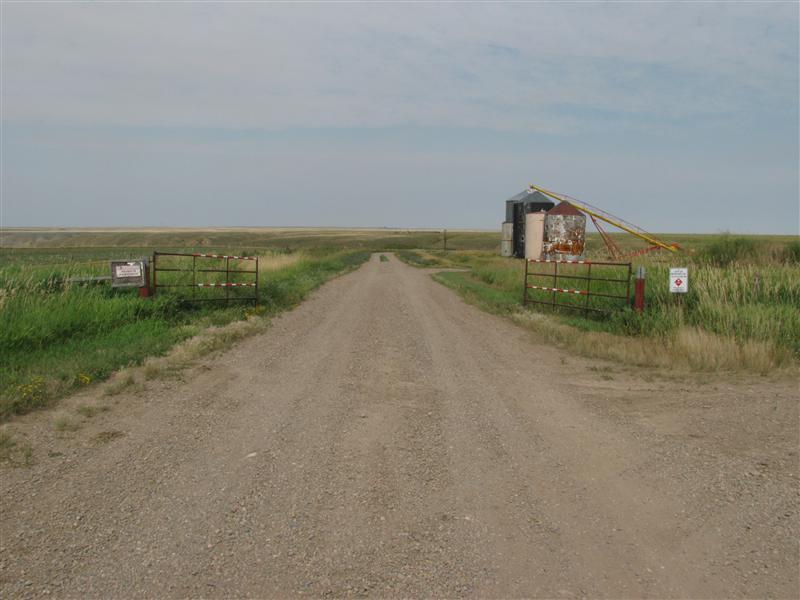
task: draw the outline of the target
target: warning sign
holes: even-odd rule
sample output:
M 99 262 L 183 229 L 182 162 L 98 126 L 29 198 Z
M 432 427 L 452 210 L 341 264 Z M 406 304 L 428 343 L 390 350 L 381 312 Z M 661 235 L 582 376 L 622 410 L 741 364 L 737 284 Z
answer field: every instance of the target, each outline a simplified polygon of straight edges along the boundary
M 142 272 L 142 268 L 140 263 L 129 263 L 125 264 L 119 264 L 115 265 L 115 275 L 117 278 L 132 277 L 140 277 Z
M 688 293 L 688 268 L 670 268 L 670 293 Z
M 147 285 L 146 278 L 145 262 L 141 260 L 139 261 L 111 261 L 112 287 L 143 287 Z

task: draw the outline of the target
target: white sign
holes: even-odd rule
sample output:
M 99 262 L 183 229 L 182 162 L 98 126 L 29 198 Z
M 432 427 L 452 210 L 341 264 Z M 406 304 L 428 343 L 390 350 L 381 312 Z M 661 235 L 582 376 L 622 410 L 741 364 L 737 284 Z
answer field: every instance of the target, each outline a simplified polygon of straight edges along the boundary
M 147 285 L 146 270 L 146 264 L 145 260 L 135 261 L 124 261 L 110 261 L 112 280 L 112 287 L 143 287 Z
M 115 276 L 118 278 L 137 277 L 141 277 L 142 273 L 142 268 L 141 263 L 137 263 L 119 264 L 115 265 Z
M 688 268 L 670 268 L 670 293 L 688 293 Z

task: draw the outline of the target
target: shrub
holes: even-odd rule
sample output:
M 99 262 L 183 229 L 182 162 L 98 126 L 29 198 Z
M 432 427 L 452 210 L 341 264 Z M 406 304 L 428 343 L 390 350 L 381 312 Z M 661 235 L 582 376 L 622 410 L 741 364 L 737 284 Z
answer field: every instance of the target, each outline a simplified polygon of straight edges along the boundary
M 745 237 L 736 237 L 726 234 L 717 238 L 701 249 L 697 256 L 698 260 L 717 266 L 726 266 L 734 262 L 742 262 L 755 260 L 759 254 L 759 244 L 753 239 Z
M 790 264 L 800 264 L 800 240 L 796 240 L 786 244 L 783 248 L 782 257 L 784 262 Z

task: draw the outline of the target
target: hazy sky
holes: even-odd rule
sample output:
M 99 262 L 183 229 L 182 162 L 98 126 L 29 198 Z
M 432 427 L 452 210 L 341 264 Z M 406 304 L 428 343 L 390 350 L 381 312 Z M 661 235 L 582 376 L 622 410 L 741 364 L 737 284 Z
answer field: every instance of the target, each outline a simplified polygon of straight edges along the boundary
M 798 147 L 798 2 L 692 3 L 365 4 L 361 3 L 2 3 L 2 218 L 4 226 L 205 225 L 296 225 L 500 228 L 505 200 L 532 182 L 588 201 L 653 231 L 797 233 L 800 227 Z

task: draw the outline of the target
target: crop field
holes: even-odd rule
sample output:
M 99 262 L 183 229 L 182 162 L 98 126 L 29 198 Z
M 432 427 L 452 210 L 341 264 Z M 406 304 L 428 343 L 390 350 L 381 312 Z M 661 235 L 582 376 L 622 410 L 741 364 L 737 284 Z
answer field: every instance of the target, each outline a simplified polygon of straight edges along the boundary
M 510 315 L 517 321 L 583 353 L 652 366 L 682 365 L 694 370 L 745 369 L 764 373 L 795 364 L 800 355 L 800 243 L 794 238 L 710 236 L 663 236 L 682 244 L 688 252 L 681 256 L 650 255 L 633 261 L 648 268 L 647 309 L 643 317 L 626 308 L 601 319 L 535 305 L 521 309 L 523 261 L 497 257 L 497 232 L 448 231 L 446 253 L 442 230 L 332 230 L 287 228 L 283 229 L 5 230 L 0 251 L 0 350 L 4 358 L 0 371 L 0 419 L 45 406 L 64 394 L 107 377 L 122 366 L 141 364 L 147 357 L 158 356 L 208 328 L 268 316 L 300 302 L 307 293 L 337 274 L 358 266 L 374 251 L 394 251 L 410 265 L 464 267 L 467 271 L 435 274 L 438 280 L 489 311 Z M 140 299 L 134 289 L 111 289 L 108 283 L 85 283 L 86 278 L 108 274 L 108 260 L 150 256 L 154 250 L 259 255 L 260 303 L 200 304 L 183 303 L 178 294 L 160 293 L 156 298 Z M 691 291 L 680 306 L 668 292 L 666 284 L 669 266 L 690 266 Z M 605 258 L 599 237 L 589 235 L 589 257 Z M 629 240 L 619 237 L 623 249 Z

